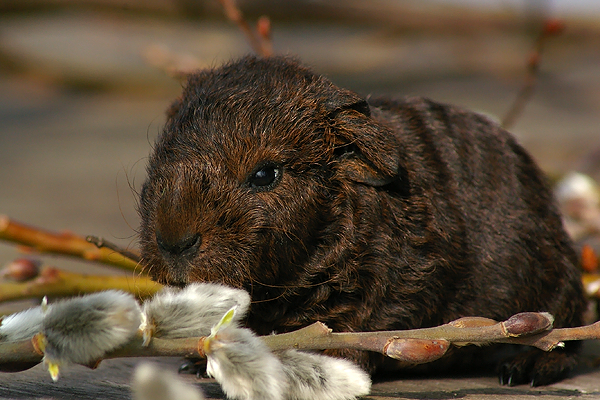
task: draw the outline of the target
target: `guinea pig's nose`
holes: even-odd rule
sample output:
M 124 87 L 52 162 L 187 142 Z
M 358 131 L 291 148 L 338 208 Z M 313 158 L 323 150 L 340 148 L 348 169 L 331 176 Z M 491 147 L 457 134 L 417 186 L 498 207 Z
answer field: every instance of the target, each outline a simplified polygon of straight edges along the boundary
M 159 250 L 164 254 L 173 257 L 186 257 L 193 258 L 197 253 L 201 244 L 201 237 L 199 233 L 186 234 L 179 237 L 173 237 L 165 238 L 158 230 L 156 233 L 156 239 Z

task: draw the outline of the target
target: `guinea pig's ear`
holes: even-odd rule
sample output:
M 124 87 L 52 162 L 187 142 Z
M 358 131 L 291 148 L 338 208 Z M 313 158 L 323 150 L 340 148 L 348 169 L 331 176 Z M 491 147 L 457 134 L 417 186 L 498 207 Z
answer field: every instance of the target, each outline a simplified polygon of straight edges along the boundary
M 334 88 L 333 93 L 325 102 L 325 107 L 331 114 L 335 114 L 340 111 L 345 110 L 354 110 L 366 116 L 370 116 L 371 113 L 369 105 L 367 101 L 356 93 L 344 89 Z
M 355 93 L 344 89 L 336 88 L 326 102 L 330 120 L 330 137 L 336 149 L 334 153 L 338 161 L 338 165 L 348 178 L 354 181 L 372 186 L 379 187 L 389 184 L 400 178 L 400 150 L 395 135 L 386 127 L 376 122 L 371 116 L 371 110 L 367 101 Z

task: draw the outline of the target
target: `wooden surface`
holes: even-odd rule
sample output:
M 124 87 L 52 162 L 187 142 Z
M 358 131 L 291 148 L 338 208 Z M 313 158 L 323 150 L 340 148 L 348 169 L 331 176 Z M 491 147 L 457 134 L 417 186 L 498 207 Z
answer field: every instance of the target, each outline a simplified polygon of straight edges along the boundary
M 545 387 L 531 388 L 525 385 L 509 387 L 499 385 L 497 378 L 493 372 L 489 371 L 478 375 L 472 373 L 466 374 L 423 376 L 402 375 L 397 378 L 374 383 L 371 394 L 365 398 L 374 400 L 401 399 L 483 399 L 488 400 L 509 399 L 524 400 L 538 397 L 545 400 L 566 399 L 592 400 L 600 398 L 600 369 L 591 366 L 600 355 L 600 343 L 587 342 L 583 351 L 583 362 L 571 377 L 561 382 Z M 172 371 L 176 371 L 183 361 L 178 358 L 131 359 L 106 360 L 95 370 L 76 365 L 65 368 L 59 381 L 54 383 L 42 364 L 29 370 L 17 373 L 0 373 L 0 399 L 73 400 L 122 400 L 131 398 L 130 385 L 131 375 L 138 364 L 145 361 L 152 362 Z M 209 399 L 224 399 L 223 395 L 218 384 L 213 379 L 199 379 L 191 375 L 179 375 L 185 381 L 198 387 Z

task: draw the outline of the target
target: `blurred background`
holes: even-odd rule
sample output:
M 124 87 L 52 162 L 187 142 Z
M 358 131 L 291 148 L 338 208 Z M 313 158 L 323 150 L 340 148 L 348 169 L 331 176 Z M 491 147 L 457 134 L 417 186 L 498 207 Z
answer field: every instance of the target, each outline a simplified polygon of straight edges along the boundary
M 182 81 L 172 76 L 173 70 L 210 67 L 252 51 L 241 31 L 225 17 L 221 4 L 216 0 L 0 0 L 0 213 L 22 222 L 52 230 L 98 235 L 126 247 L 136 247 L 136 193 L 144 179 L 146 158 L 164 121 L 164 111 L 181 90 Z M 547 172 L 556 177 L 576 169 L 600 178 L 600 5 L 597 0 L 261 0 L 248 0 L 236 2 L 251 24 L 264 14 L 270 18 L 274 53 L 295 55 L 337 84 L 365 94 L 420 95 L 474 109 L 500 120 L 506 115 L 527 78 L 527 65 L 545 20 L 558 20 L 565 30 L 546 39 L 534 92 L 511 130 Z M 81 269 L 100 274 L 116 271 L 75 261 L 45 257 L 46 262 L 67 269 Z M 19 255 L 15 246 L 0 242 L 0 266 Z

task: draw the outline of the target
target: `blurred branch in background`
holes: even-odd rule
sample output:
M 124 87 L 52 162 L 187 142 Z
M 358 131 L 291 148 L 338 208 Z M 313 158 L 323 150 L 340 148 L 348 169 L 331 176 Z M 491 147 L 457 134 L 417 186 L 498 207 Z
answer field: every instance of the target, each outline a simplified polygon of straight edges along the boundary
M 162 285 L 152 281 L 147 277 L 142 275 L 136 276 L 95 276 L 64 271 L 54 267 L 45 267 L 40 270 L 39 275 L 30 280 L 22 282 L 0 281 L 0 302 L 28 299 L 40 299 L 45 296 L 54 297 L 67 297 L 113 289 L 116 289 L 131 293 L 140 299 L 148 298 L 161 289 Z
M 289 22 L 298 21 L 306 22 L 323 21 L 330 23 L 370 24 L 397 30 L 413 30 L 443 33 L 460 33 L 477 32 L 481 34 L 494 30 L 509 31 L 516 29 L 530 29 L 529 16 L 548 6 L 547 2 L 524 1 L 525 11 L 509 7 L 487 10 L 481 7 L 470 7 L 449 2 L 429 2 L 390 0 L 375 0 L 366 2 L 361 0 L 330 0 L 326 1 L 290 0 L 141 0 L 0 0 L 0 13 L 11 13 L 34 12 L 63 9 L 100 11 L 134 15 L 145 15 L 162 18 L 223 19 L 223 11 L 221 6 L 225 7 L 227 18 L 237 23 L 245 18 L 241 17 L 240 8 L 251 20 L 267 14 L 274 20 Z
M 422 79 L 480 73 L 521 79 L 523 54 L 519 53 L 521 48 L 530 44 L 532 25 L 537 31 L 539 14 L 518 8 L 491 9 L 461 6 L 457 4 L 385 0 L 363 1 L 253 0 L 241 1 L 223 0 L 228 12 L 224 14 L 221 0 L 188 1 L 162 0 L 143 1 L 109 0 L 0 0 L 0 13 L 6 17 L 15 16 L 28 20 L 44 15 L 64 29 L 58 32 L 46 30 L 43 40 L 59 40 L 70 32 L 73 37 L 81 34 L 78 30 L 68 31 L 70 22 L 58 17 L 69 18 L 81 13 L 79 21 L 92 19 L 85 29 L 97 51 L 90 52 L 88 60 L 75 58 L 78 49 L 68 43 L 69 53 L 57 49 L 52 60 L 19 46 L 41 41 L 33 36 L 29 39 L 5 26 L 0 31 L 0 67 L 56 79 L 61 82 L 94 88 L 114 88 L 120 85 L 148 88 L 155 75 L 135 57 L 139 54 L 150 64 L 178 78 L 194 69 L 206 67 L 251 50 L 232 46 L 232 40 L 222 40 L 232 29 L 226 18 L 244 26 L 245 35 L 255 49 L 262 47 L 256 54 L 271 54 L 270 24 L 273 20 L 277 25 L 277 40 L 273 44 L 277 53 L 298 55 L 312 65 L 324 64 L 323 73 L 370 74 L 371 80 L 410 81 L 416 77 Z M 577 40 L 595 40 L 598 24 L 579 21 L 569 27 L 563 42 L 569 41 L 570 51 L 576 51 Z M 121 70 L 103 72 L 110 62 L 120 65 Z M 338 36 L 343 29 L 347 29 L 347 37 Z M 258 20 L 254 30 L 248 22 Z M 121 48 L 122 53 L 104 54 Z M 534 2 L 544 8 L 546 2 Z M 138 52 L 132 51 L 132 46 L 139 46 Z M 564 48 L 556 50 L 557 54 L 565 52 Z M 30 28 L 26 35 L 35 35 Z M 267 14 L 270 19 L 258 18 Z
M 522 114 L 526 105 L 530 100 L 535 88 L 538 78 L 543 51 L 547 41 L 552 37 L 562 33 L 565 27 L 563 21 L 556 19 L 549 19 L 544 22 L 540 32 L 535 42 L 534 47 L 529 57 L 526 68 L 526 77 L 523 85 L 510 109 L 504 117 L 501 124 L 506 129 L 511 129 L 517 120 Z
M 15 244 L 25 253 L 46 253 L 71 256 L 83 259 L 87 261 L 97 262 L 136 273 L 134 274 L 107 276 L 96 276 L 70 272 L 47 266 L 40 269 L 41 261 L 29 258 L 18 259 L 8 263 L 0 273 L 0 302 L 36 298 L 45 296 L 58 297 L 71 296 L 111 289 L 118 289 L 133 293 L 139 298 L 145 298 L 153 294 L 162 287 L 143 274 L 139 263 L 140 257 L 136 250 L 122 249 L 115 245 L 93 236 L 89 236 L 85 239 L 69 232 L 56 233 L 32 227 L 16 222 L 5 216 L 0 215 L 0 240 Z
M 126 251 L 124 256 L 121 251 L 109 246 L 107 247 L 97 244 L 69 232 L 57 233 L 46 231 L 28 226 L 12 220 L 8 217 L 4 215 L 0 215 L 0 239 L 21 245 L 22 250 L 26 252 L 36 251 L 37 252 L 67 255 L 81 258 L 90 261 L 95 261 L 123 269 L 133 271 L 139 268 L 138 257 L 134 252 Z M 138 258 L 136 260 L 128 257 Z M 98 239 L 95 243 L 99 243 Z
M 271 40 L 270 18 L 266 16 L 261 16 L 258 21 L 257 28 L 253 30 L 241 11 L 236 5 L 234 0 L 219 0 L 219 1 L 223 7 L 225 14 L 233 23 L 235 23 L 246 38 L 256 54 L 263 57 L 268 57 L 273 54 L 273 50 Z

